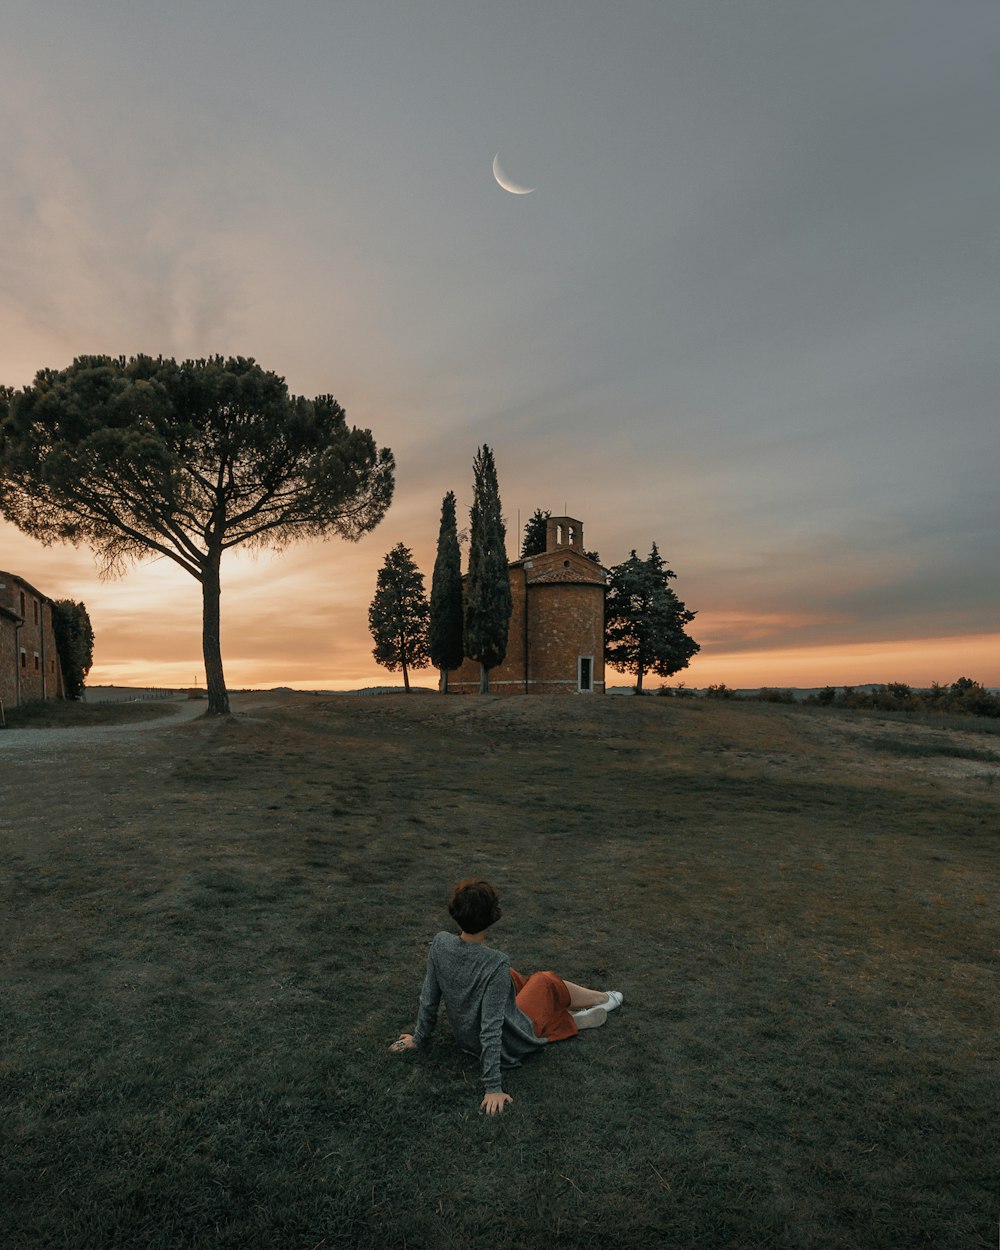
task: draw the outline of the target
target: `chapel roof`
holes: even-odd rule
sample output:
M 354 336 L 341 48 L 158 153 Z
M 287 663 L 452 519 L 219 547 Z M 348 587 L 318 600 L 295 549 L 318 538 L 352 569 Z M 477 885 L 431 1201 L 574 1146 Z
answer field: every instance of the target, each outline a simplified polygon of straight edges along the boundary
M 568 548 L 561 548 L 553 551 L 547 551 L 509 563 L 511 568 L 522 567 L 525 571 L 525 578 L 528 585 L 543 584 L 587 584 L 604 585 L 606 580 L 602 565 Z

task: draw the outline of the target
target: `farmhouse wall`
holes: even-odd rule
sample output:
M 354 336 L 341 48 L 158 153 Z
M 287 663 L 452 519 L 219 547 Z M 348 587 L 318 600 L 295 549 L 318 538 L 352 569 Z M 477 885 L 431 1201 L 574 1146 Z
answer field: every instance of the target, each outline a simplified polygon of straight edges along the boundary
M 24 579 L 9 573 L 0 572 L 0 695 L 6 708 L 32 701 L 60 697 L 64 694 L 63 674 L 58 654 L 52 620 L 52 601 Z
M 17 625 L 19 618 L 4 608 L 0 608 L 0 698 L 5 708 L 16 706 L 17 692 L 16 680 L 17 648 Z

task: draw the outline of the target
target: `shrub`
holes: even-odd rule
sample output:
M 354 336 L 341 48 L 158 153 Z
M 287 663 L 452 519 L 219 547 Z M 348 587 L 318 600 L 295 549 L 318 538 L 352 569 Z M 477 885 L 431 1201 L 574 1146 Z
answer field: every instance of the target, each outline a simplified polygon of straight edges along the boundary
M 915 690 L 906 683 L 892 681 L 863 692 L 852 686 L 845 686 L 839 695 L 834 687 L 827 686 L 807 699 L 807 703 L 824 706 L 834 705 L 846 708 L 909 712 L 923 711 L 937 716 L 947 714 L 981 717 L 1000 718 L 1000 696 L 988 690 L 980 683 L 963 676 L 948 686 L 935 681 L 926 690 Z M 773 692 L 761 690 L 759 697 L 771 699 Z

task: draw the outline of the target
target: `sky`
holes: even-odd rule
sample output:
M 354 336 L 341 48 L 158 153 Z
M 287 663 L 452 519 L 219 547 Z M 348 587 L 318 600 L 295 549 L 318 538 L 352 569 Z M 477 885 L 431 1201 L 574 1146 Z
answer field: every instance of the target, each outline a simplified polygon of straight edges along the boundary
M 344 689 L 398 681 L 373 661 L 366 613 L 385 552 L 404 541 L 430 582 L 443 494 L 453 489 L 467 519 L 476 448 L 494 448 L 512 559 L 519 527 L 537 507 L 583 520 L 585 543 L 610 565 L 658 543 L 702 651 L 676 680 L 747 687 L 975 680 L 1000 686 L 1000 422 L 1000 8 L 990 0 L 761 0 L 336 2 L 56 0 L 4 6 L 8 57 L 0 81 L 0 384 L 19 386 L 81 354 L 246 355 L 285 377 L 293 394 L 331 394 L 397 458 L 396 499 L 381 525 L 357 544 L 304 542 L 279 555 L 230 553 L 223 571 L 223 652 L 229 684 Z M 0 564 L 53 597 L 85 601 L 97 634 L 92 683 L 167 685 L 201 683 L 199 585 L 162 558 L 103 583 L 87 550 L 39 545 L 0 520 Z M 507 176 L 533 194 L 509 195 L 491 175 L 496 152 Z

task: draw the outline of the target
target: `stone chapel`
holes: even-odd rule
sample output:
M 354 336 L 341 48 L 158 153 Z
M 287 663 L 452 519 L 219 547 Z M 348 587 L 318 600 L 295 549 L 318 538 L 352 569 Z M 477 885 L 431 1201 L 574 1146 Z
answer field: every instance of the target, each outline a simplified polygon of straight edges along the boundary
M 493 694 L 604 694 L 604 607 L 606 576 L 602 566 L 584 555 L 582 521 L 563 516 L 547 518 L 545 552 L 510 562 L 509 571 L 513 604 L 505 661 L 490 671 L 489 688 Z M 448 693 L 478 693 L 481 673 L 477 662 L 466 659 L 461 667 L 448 674 Z

